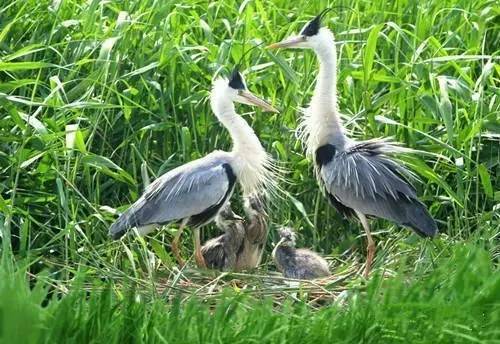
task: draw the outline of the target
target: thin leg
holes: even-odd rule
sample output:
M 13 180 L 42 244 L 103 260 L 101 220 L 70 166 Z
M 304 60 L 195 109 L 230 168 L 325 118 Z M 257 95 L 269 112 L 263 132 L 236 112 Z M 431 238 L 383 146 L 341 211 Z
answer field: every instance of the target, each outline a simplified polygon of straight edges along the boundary
M 184 221 L 182 222 L 181 222 L 180 226 L 172 242 L 172 253 L 173 253 L 176 260 L 181 267 L 185 265 L 185 262 L 182 257 L 180 253 L 179 245 L 180 243 L 180 238 L 184 229 L 186 223 Z
M 196 264 L 199 268 L 206 268 L 206 263 L 203 256 L 201 251 L 200 232 L 199 228 L 194 228 L 193 231 L 194 248 L 195 248 L 194 256 Z
M 370 229 L 369 224 L 365 215 L 358 212 L 356 212 L 357 215 L 360 220 L 363 227 L 365 231 L 367 239 L 367 256 L 364 274 L 365 279 L 366 277 L 367 279 L 371 270 L 372 263 L 375 255 L 376 247 L 375 243 L 372 237 Z

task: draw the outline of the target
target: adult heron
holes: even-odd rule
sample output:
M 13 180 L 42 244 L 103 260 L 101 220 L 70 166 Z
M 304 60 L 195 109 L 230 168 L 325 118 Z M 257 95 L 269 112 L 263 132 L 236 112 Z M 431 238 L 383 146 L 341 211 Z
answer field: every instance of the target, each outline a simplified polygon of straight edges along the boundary
M 298 35 L 293 35 L 277 43 L 272 44 L 267 48 L 298 48 L 314 50 L 319 60 L 319 73 L 310 105 L 305 111 L 303 117 L 303 138 L 309 155 L 313 158 L 318 181 L 331 204 L 342 214 L 347 217 L 357 215 L 367 235 L 367 257 L 364 274 L 368 276 L 375 253 L 375 246 L 366 216 L 372 216 L 386 219 L 411 228 L 422 237 L 434 237 L 437 232 L 436 224 L 423 203 L 417 197 L 416 192 L 407 179 L 410 173 L 402 164 L 393 159 L 393 155 L 410 151 L 386 139 L 374 139 L 366 141 L 357 141 L 346 136 L 339 114 L 336 85 L 337 77 L 337 57 L 334 34 L 327 28 L 321 26 L 322 17 L 330 9 L 326 9 L 306 24 Z
M 249 91 L 243 76 L 236 66 L 229 79 L 219 78 L 214 81 L 210 97 L 211 107 L 217 118 L 228 131 L 233 143 L 232 151 L 228 152 L 217 150 L 204 157 L 188 163 L 169 171 L 157 179 L 147 187 L 143 195 L 110 226 L 109 233 L 113 239 L 119 239 L 131 228 L 135 227 L 142 236 L 159 226 L 179 221 L 180 226 L 172 243 L 172 251 L 179 263 L 183 264 L 179 249 L 180 236 L 186 225 L 193 227 L 195 254 L 195 259 L 198 266 L 205 266 L 201 250 L 199 228 L 211 222 L 231 196 L 237 182 L 241 185 L 243 194 L 263 193 L 273 180 L 272 160 L 262 146 L 255 132 L 245 120 L 235 112 L 235 102 L 256 106 L 271 112 L 278 112 L 275 108 Z

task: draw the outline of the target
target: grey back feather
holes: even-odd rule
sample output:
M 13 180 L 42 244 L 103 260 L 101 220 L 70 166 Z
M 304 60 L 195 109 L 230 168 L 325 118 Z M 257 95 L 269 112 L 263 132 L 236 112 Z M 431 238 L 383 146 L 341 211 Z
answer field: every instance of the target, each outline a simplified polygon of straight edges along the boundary
M 344 205 L 365 214 L 379 217 L 390 220 L 402 225 L 408 226 L 416 230 L 418 234 L 425 236 L 434 236 L 437 231 L 437 226 L 425 207 L 418 199 L 414 188 L 406 179 L 411 173 L 389 157 L 387 153 L 395 153 L 404 149 L 383 140 L 371 140 L 354 144 L 345 150 L 337 153 L 330 162 L 321 168 L 319 175 L 327 191 Z
M 122 215 L 110 228 L 110 235 L 115 236 L 132 227 L 140 227 L 155 224 L 164 224 L 194 216 L 217 204 L 224 198 L 230 186 L 230 182 L 223 165 L 231 163 L 231 158 L 226 152 L 216 151 L 204 157 L 178 167 L 166 173 L 150 184 L 143 195 L 128 209 Z

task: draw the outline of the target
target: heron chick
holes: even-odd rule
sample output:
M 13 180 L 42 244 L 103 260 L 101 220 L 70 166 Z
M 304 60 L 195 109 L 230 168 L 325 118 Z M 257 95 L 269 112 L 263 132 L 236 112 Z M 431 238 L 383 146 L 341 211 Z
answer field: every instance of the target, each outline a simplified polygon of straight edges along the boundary
M 240 251 L 238 252 L 235 269 L 237 271 L 252 269 L 257 267 L 261 262 L 263 253 L 268 235 L 267 214 L 265 210 L 264 197 L 263 195 L 254 194 L 245 197 L 244 208 L 247 218 L 244 225 L 245 233 Z
M 239 271 L 251 269 L 257 267 L 260 263 L 264 247 L 267 239 L 268 229 L 266 219 L 267 215 L 264 209 L 264 203 L 260 196 L 254 195 L 245 197 L 245 211 L 247 216 L 246 220 L 233 212 L 229 203 L 221 210 L 215 219 L 216 224 L 218 228 L 224 231 L 224 234 L 209 240 L 202 246 L 201 251 L 207 266 L 212 269 L 217 269 L 223 271 Z
M 302 248 L 299 249 L 295 248 L 296 237 L 294 231 L 290 228 L 284 227 L 278 230 L 280 238 L 272 253 L 273 259 L 278 270 L 281 271 L 286 278 L 302 279 L 309 280 L 319 278 L 331 276 L 326 260 L 313 251 Z
M 241 250 L 245 234 L 244 219 L 233 212 L 229 202 L 225 206 L 222 210 L 221 209 L 215 219 L 215 222 L 218 228 L 223 230 L 224 234 L 209 240 L 202 246 L 201 251 L 207 267 L 211 269 L 217 269 L 223 271 L 230 271 L 235 270 L 238 252 Z

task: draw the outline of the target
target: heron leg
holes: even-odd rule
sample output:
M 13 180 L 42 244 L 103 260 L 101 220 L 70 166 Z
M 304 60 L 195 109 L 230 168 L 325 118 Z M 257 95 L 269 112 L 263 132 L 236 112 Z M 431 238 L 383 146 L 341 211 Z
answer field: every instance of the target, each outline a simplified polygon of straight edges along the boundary
M 367 239 L 367 256 L 364 274 L 363 274 L 365 278 L 368 278 L 369 274 L 371 270 L 372 263 L 375 255 L 376 247 L 375 243 L 372 237 L 369 224 L 367 219 L 365 215 L 359 212 L 356 212 L 357 215 L 365 231 Z
M 184 229 L 186 222 L 184 221 L 182 222 L 181 222 L 180 226 L 172 242 L 172 252 L 176 260 L 181 267 L 185 266 L 185 262 L 182 257 L 180 253 L 179 245 L 180 243 L 180 238 Z
M 207 268 L 206 263 L 202 253 L 201 250 L 200 232 L 199 228 L 194 228 L 193 231 L 194 248 L 195 248 L 194 256 L 196 264 L 199 268 Z

